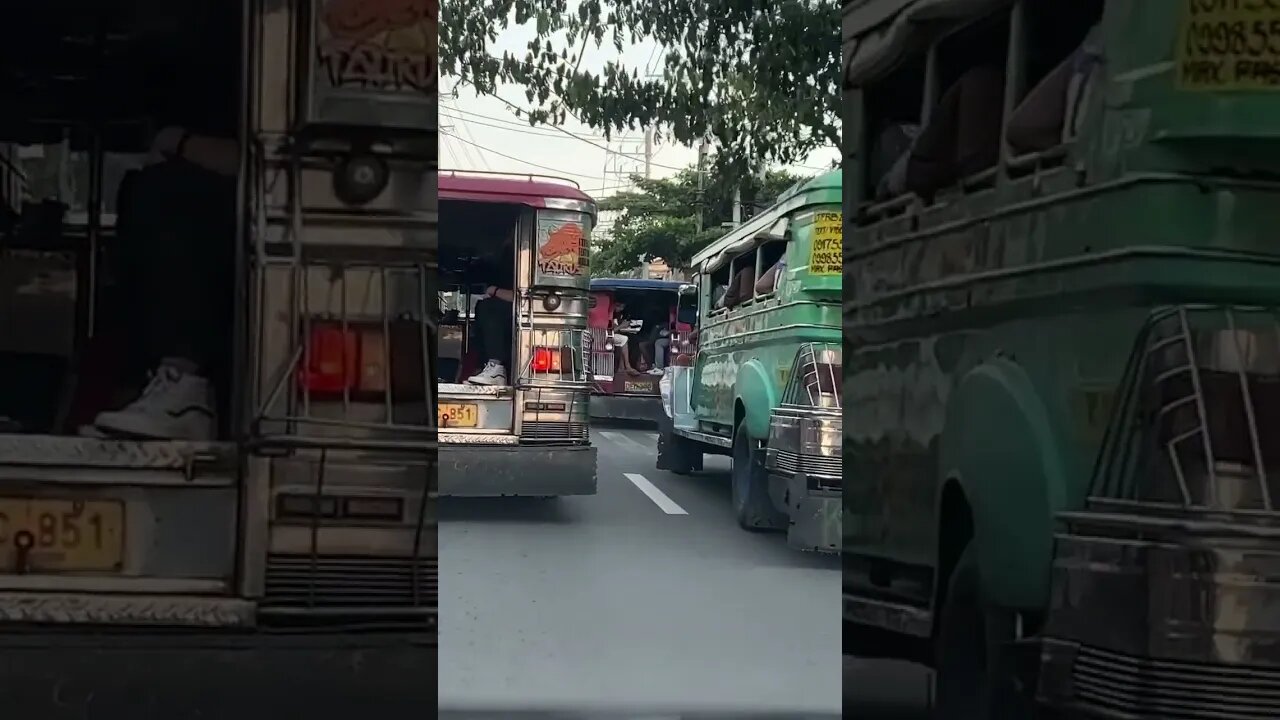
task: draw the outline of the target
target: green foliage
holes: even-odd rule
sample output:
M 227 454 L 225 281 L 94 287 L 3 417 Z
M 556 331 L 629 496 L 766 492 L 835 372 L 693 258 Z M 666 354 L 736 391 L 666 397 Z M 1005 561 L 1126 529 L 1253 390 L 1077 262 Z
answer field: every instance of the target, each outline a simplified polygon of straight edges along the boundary
M 500 82 L 524 86 L 531 124 L 562 124 L 569 115 L 605 134 L 651 126 L 682 145 L 693 146 L 709 135 L 717 141 L 722 173 L 746 173 L 752 167 L 792 164 L 817 147 L 839 147 L 840 5 L 831 0 L 648 0 L 458 0 L 441 4 L 440 73 L 469 84 L 482 93 L 493 94 Z M 660 78 L 642 77 L 638 70 L 613 61 L 596 73 L 579 66 L 589 43 L 599 47 L 609 42 L 618 50 L 644 40 L 654 41 L 665 51 Z M 513 26 L 530 26 L 537 32 L 523 56 L 491 54 L 490 47 L 504 30 Z
M 685 269 L 696 252 L 727 232 L 721 225 L 732 220 L 735 185 L 741 185 L 743 201 L 759 209 L 767 208 L 783 193 L 803 178 L 784 172 L 768 172 L 762 184 L 758 178 L 744 178 L 736 183 L 721 175 L 709 175 L 704 181 L 705 206 L 699 202 L 697 169 L 689 168 L 670 178 L 655 180 L 633 178 L 639 190 L 617 194 L 599 202 L 601 212 L 618 212 L 610 236 L 596 247 L 592 260 L 593 272 L 599 276 L 615 276 L 633 269 L 640 263 L 660 258 L 673 268 Z M 703 230 L 698 229 L 700 207 L 704 207 Z

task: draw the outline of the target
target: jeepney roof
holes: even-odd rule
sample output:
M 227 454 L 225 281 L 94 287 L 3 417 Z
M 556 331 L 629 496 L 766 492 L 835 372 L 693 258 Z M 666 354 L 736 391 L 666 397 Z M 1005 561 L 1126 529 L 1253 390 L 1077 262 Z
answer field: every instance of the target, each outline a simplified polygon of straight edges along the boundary
M 480 202 L 520 204 L 539 208 L 546 207 L 548 198 L 594 203 L 591 197 L 584 193 L 574 182 L 549 176 L 494 173 L 471 171 L 441 170 L 438 177 L 438 198 L 443 199 Z
M 806 181 L 801 181 L 781 195 L 773 206 L 709 245 L 694 256 L 691 262 L 692 267 L 699 268 L 706 264 L 713 268 L 721 265 L 725 256 L 737 254 L 753 244 L 761 233 L 765 232 L 781 218 L 795 208 L 806 204 L 806 196 L 817 190 L 839 190 L 842 186 L 842 170 L 836 169 Z
M 933 35 L 958 21 L 980 18 L 1003 5 L 1011 4 L 1012 0 L 845 0 L 843 7 L 842 30 L 844 49 L 843 58 L 846 86 L 854 86 L 883 75 L 914 49 L 930 41 Z
M 652 290 L 677 291 L 686 284 L 678 281 L 632 278 L 595 278 L 590 281 L 590 290 L 595 291 L 624 290 Z

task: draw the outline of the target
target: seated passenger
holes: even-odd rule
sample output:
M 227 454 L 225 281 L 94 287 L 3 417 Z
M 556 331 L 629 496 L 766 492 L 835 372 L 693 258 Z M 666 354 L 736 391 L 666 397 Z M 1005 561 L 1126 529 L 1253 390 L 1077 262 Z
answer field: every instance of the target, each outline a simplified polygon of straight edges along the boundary
M 514 255 L 512 246 L 509 242 L 502 247 L 485 291 L 485 298 L 476 303 L 473 316 L 474 339 L 477 347 L 477 358 L 484 359 L 486 363 L 481 370 L 466 381 L 470 384 L 492 386 L 504 386 L 508 384 L 507 365 L 511 355 L 512 343 L 512 314 L 514 299 L 512 287 L 515 278 L 514 265 Z
M 1008 125 L 1007 140 L 1014 153 L 1020 155 L 1043 152 L 1067 142 L 1076 136 L 1084 108 L 1089 83 L 1102 62 L 1102 50 L 1099 38 L 1099 26 L 1095 25 L 1078 48 L 1035 86 L 1011 115 Z
M 905 168 L 905 189 L 929 201 L 940 190 L 994 166 L 998 162 L 1001 130 L 999 120 L 1003 108 L 1005 72 L 1000 66 L 982 65 L 968 70 L 943 94 L 929 122 L 921 132 L 912 149 Z
M 615 300 L 611 322 L 611 330 L 617 367 L 629 374 L 638 374 L 631 358 L 632 348 L 629 343 L 632 320 L 624 302 Z
M 882 182 L 884 199 L 911 192 L 928 201 L 939 191 L 995 165 L 999 159 L 1000 131 L 999 117 L 1003 106 L 1005 72 L 1000 66 L 983 64 L 968 70 L 943 94 L 929 121 L 916 138 L 911 148 L 898 159 Z
M 155 439 L 209 440 L 216 436 L 216 398 L 212 376 L 222 364 L 218 360 L 230 346 L 235 228 L 235 180 L 241 160 L 237 140 L 192 132 L 179 127 L 165 127 L 153 139 L 151 164 L 121 185 L 122 215 L 132 215 L 118 230 L 126 265 L 123 272 L 139 300 L 136 312 L 144 352 L 159 365 L 139 398 L 120 410 L 98 413 L 92 426 L 81 428 L 82 435 L 110 434 Z
M 733 277 L 724 295 L 720 306 L 724 308 L 733 308 L 752 297 L 753 283 L 753 268 L 749 266 L 740 269 Z
M 875 187 L 875 199 L 883 201 L 905 192 L 905 168 L 907 157 L 921 129 L 916 125 L 895 123 L 888 126 L 883 130 L 874 144 L 871 155 L 870 177 Z
M 665 357 L 669 341 L 669 332 L 666 322 L 649 320 L 645 324 L 640 335 L 641 339 L 639 344 L 643 362 L 647 367 L 647 372 L 651 374 L 660 375 L 665 364 Z
M 756 295 L 765 295 L 776 291 L 780 283 L 782 275 L 786 270 L 785 257 L 778 260 L 762 274 L 755 284 L 754 289 Z

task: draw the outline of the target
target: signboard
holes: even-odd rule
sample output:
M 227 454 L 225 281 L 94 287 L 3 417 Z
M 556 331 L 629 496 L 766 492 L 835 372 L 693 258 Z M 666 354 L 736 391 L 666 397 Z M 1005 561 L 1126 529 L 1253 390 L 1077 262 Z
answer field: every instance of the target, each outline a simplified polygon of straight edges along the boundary
M 1280 3 L 1276 0 L 1178 0 L 1182 6 L 1183 16 L 1177 43 L 1177 63 L 1178 83 L 1181 89 L 1196 91 L 1241 91 L 1280 90 Z
M 842 274 L 842 214 L 837 212 L 818 212 L 815 217 L 809 264 L 810 275 L 829 276 Z
M 314 17 L 313 44 L 314 59 L 309 86 L 309 118 L 311 122 L 403 127 L 415 130 L 435 126 L 438 66 L 438 0 L 312 0 Z
M 551 278 L 586 278 L 589 269 L 588 252 L 588 232 L 582 216 L 577 214 L 540 215 L 537 221 L 536 244 L 534 255 L 536 283 L 542 283 Z

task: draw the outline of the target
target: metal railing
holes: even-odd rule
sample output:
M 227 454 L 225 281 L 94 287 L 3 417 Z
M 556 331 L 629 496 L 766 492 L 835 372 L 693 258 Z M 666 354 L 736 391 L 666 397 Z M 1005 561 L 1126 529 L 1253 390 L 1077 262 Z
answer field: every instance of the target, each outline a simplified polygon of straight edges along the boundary
M 798 351 L 791 370 L 791 379 L 784 393 L 782 404 L 812 408 L 840 410 L 842 401 L 841 369 L 843 348 L 837 343 L 805 343 Z
M 1091 490 L 1094 498 L 1212 512 L 1275 512 L 1275 497 L 1280 490 L 1280 449 L 1267 440 L 1280 430 L 1280 319 L 1274 309 L 1210 306 L 1182 306 L 1158 311 L 1145 327 L 1119 388 L 1126 394 L 1117 404 L 1103 445 Z

